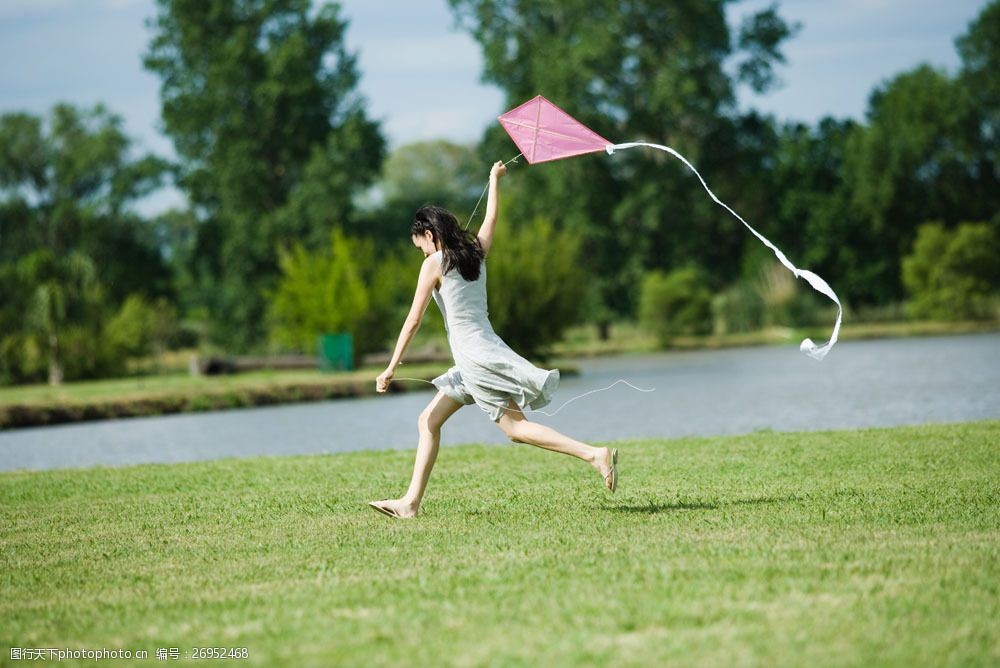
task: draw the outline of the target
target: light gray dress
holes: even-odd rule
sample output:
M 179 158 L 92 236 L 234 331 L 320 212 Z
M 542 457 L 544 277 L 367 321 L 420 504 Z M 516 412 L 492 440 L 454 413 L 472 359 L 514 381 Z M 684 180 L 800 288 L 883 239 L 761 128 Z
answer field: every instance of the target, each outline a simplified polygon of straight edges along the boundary
M 479 279 L 467 282 L 456 267 L 452 267 L 441 279 L 441 288 L 433 290 L 433 296 L 444 318 L 447 337 L 455 364 L 445 373 L 433 380 L 434 385 L 449 397 L 462 404 L 475 403 L 488 413 L 493 421 L 498 421 L 512 398 L 520 408 L 538 409 L 548 404 L 559 383 L 560 375 L 558 369 L 546 370 L 537 367 L 511 349 L 494 331 L 488 317 L 486 283 L 486 261 L 481 264 Z M 443 253 L 439 250 L 432 255 L 439 263 L 443 263 Z

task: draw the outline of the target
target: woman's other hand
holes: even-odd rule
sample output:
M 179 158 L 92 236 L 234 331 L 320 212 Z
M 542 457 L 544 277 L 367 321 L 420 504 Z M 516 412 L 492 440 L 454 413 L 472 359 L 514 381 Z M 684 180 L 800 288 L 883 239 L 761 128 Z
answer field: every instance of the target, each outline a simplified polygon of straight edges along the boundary
M 389 368 L 388 368 L 376 378 L 376 388 L 377 392 L 382 393 L 386 392 L 389 383 L 392 379 L 394 375 L 394 370 Z
M 503 162 L 498 160 L 492 166 L 490 174 L 490 178 L 494 180 L 499 180 L 499 178 L 506 174 L 506 167 Z

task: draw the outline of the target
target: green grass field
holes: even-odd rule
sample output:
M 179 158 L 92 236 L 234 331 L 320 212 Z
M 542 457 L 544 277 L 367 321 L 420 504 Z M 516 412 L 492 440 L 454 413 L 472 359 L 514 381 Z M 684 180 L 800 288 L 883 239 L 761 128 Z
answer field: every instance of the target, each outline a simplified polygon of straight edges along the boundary
M 149 650 L 147 660 L 64 661 L 58 665 L 155 665 L 156 647 L 248 647 L 249 659 L 229 664 L 264 666 L 997 666 L 1000 654 L 1000 421 L 906 428 L 793 434 L 762 432 L 736 437 L 619 442 L 621 477 L 616 495 L 603 490 L 598 473 L 578 460 L 524 445 L 443 447 L 418 519 L 402 521 L 377 514 L 365 502 L 402 493 L 412 470 L 413 450 L 0 474 L 0 665 L 11 665 L 10 646 Z

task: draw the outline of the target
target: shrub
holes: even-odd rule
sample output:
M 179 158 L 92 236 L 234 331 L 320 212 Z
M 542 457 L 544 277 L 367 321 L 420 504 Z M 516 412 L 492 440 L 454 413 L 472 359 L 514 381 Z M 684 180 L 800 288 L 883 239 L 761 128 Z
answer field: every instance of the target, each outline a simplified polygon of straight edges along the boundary
M 300 245 L 279 254 L 282 277 L 271 297 L 269 315 L 272 340 L 280 346 L 313 352 L 319 333 L 350 331 L 354 339 L 356 360 L 364 353 L 392 346 L 410 306 L 419 273 L 419 262 L 423 260 L 411 247 L 402 252 L 384 251 L 377 253 L 372 241 L 348 237 L 336 230 L 329 251 L 310 253 Z M 582 315 L 587 277 L 580 268 L 579 239 L 568 232 L 555 230 L 549 221 L 537 218 L 531 225 L 505 230 L 488 262 L 488 285 L 491 319 L 499 334 L 520 353 L 529 356 L 543 354 L 545 347 L 559 339 L 566 327 L 579 321 Z M 421 329 L 425 335 L 440 336 L 444 330 L 437 307 L 429 304 Z
M 902 260 L 902 280 L 909 296 L 908 311 L 913 317 L 947 320 L 984 319 L 992 316 L 997 290 L 1000 285 L 1000 240 L 996 231 L 985 223 L 963 223 L 954 230 L 949 230 L 939 223 L 926 223 L 919 228 L 911 254 Z
M 126 374 L 128 352 L 122 350 L 104 334 L 104 330 L 97 324 L 67 326 L 60 334 L 60 344 L 62 363 L 66 380 L 122 376 Z
M 741 281 L 715 296 L 712 301 L 712 309 L 715 334 L 722 334 L 741 332 L 749 332 L 761 329 L 765 321 L 765 312 L 764 303 L 759 294 L 745 282 Z
M 300 244 L 279 251 L 280 280 L 276 290 L 270 295 L 269 316 L 272 340 L 280 346 L 301 351 L 315 352 L 318 336 L 323 333 L 352 332 L 357 349 L 361 323 L 369 306 L 369 293 L 362 279 L 360 266 L 356 254 L 357 243 L 337 229 L 333 230 L 328 250 L 311 253 Z
M 802 327 L 817 324 L 824 305 L 821 297 L 804 282 L 800 284 L 798 280 L 785 266 L 775 261 L 761 266 L 753 286 L 764 306 L 763 324 L 767 326 L 779 326 Z
M 703 273 L 695 267 L 687 267 L 673 271 L 668 274 L 658 271 L 649 272 L 643 281 L 640 299 L 640 321 L 644 328 L 656 335 L 663 346 L 669 345 L 674 336 L 689 334 L 709 334 L 712 329 L 712 295 L 706 284 Z
M 513 348 L 526 357 L 544 355 L 548 346 L 560 340 L 566 328 L 580 321 L 584 317 L 589 278 L 581 265 L 579 236 L 567 230 L 556 230 L 550 220 L 537 216 L 528 224 L 504 229 L 498 237 L 487 261 L 488 271 L 487 289 L 491 321 L 499 335 Z
M 376 251 L 374 243 L 367 239 L 357 240 L 355 252 L 369 296 L 369 307 L 359 322 L 355 338 L 355 344 L 359 354 L 394 346 L 398 333 L 411 305 L 421 265 L 424 256 L 409 244 L 404 248 L 391 251 L 385 250 Z M 443 336 L 444 329 L 436 306 L 428 304 L 421 326 L 421 333 Z M 411 350 L 420 342 L 415 338 L 410 345 Z
M 353 338 L 355 363 L 367 352 L 383 349 L 398 332 L 410 304 L 419 271 L 419 262 L 407 260 L 407 255 L 392 251 L 377 253 L 372 240 L 350 237 L 335 228 L 328 249 L 310 253 L 300 244 L 279 252 L 281 275 L 277 288 L 269 296 L 269 326 L 272 342 L 282 348 L 315 353 L 319 335 L 326 333 L 350 332 Z
M 160 355 L 166 349 L 168 342 L 172 339 L 177 328 L 177 318 L 176 309 L 163 298 L 152 304 L 140 295 L 130 295 L 115 315 L 109 319 L 105 327 L 105 337 L 120 353 L 127 356 Z
M 0 384 L 43 381 L 54 360 L 60 380 L 73 380 L 121 375 L 127 371 L 127 358 L 162 352 L 176 329 L 176 309 L 163 298 L 152 304 L 139 295 L 130 295 L 120 306 L 109 302 L 107 293 L 96 279 L 96 270 L 91 259 L 82 256 L 59 258 L 46 250 L 25 257 L 15 272 L 10 266 L 0 269 L 0 293 L 9 298 L 0 301 Z M 52 360 L 52 337 L 56 337 L 56 359 Z
M 28 285 L 22 280 L 15 268 L 9 264 L 0 264 L 0 345 L 0 385 L 40 380 L 44 379 L 46 361 L 37 346 L 37 337 L 33 337 L 25 328 L 25 313 L 28 307 L 29 299 Z
M 39 382 L 44 380 L 46 368 L 46 360 L 43 354 L 38 350 L 35 339 L 22 332 L 12 331 L 0 337 L 0 385 L 4 385 L 31 382 Z

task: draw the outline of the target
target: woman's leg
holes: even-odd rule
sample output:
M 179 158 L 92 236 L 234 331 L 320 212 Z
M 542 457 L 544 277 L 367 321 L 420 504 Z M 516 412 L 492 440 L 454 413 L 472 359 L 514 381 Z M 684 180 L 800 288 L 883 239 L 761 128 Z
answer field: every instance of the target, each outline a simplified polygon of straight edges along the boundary
M 395 510 L 397 515 L 405 517 L 412 517 L 416 515 L 420 504 L 439 449 L 441 428 L 445 421 L 463 405 L 439 391 L 418 417 L 418 444 L 413 473 L 409 487 L 405 495 L 399 499 L 391 499 L 377 502 L 380 506 Z
M 574 456 L 584 460 L 596 469 L 607 481 L 611 466 L 611 454 L 609 449 L 605 447 L 597 448 L 564 435 L 550 427 L 529 421 L 514 401 L 510 400 L 497 424 L 512 441 L 526 443 L 550 450 Z

